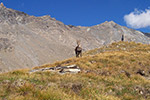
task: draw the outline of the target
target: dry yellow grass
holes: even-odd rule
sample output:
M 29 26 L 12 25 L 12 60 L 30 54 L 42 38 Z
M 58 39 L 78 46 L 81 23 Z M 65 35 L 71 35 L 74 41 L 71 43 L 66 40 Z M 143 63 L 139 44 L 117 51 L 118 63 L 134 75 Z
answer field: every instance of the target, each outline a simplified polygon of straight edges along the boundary
M 81 73 L 75 74 L 66 74 L 62 75 L 52 72 L 38 72 L 30 74 L 29 75 L 28 70 L 19 70 L 6 73 L 0 75 L 0 99 L 5 100 L 5 99 L 12 100 L 146 100 L 150 100 L 150 80 L 145 79 L 150 76 L 150 45 L 143 44 L 131 42 L 117 42 L 119 43 L 114 43 L 108 46 L 86 52 L 82 58 L 72 58 L 52 64 L 48 64 L 33 68 L 36 69 L 46 67 L 54 67 L 58 65 L 64 66 L 74 64 L 78 65 L 82 69 Z M 144 77 L 136 73 L 139 69 L 145 71 L 146 76 Z

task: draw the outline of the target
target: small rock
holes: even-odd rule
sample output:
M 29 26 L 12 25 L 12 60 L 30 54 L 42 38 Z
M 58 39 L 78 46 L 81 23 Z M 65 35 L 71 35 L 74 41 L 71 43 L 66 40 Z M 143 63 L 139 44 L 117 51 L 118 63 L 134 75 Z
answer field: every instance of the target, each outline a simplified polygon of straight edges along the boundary
M 150 80 L 150 77 L 145 77 L 145 79 Z
M 24 85 L 25 85 L 26 81 L 22 79 L 19 79 L 15 81 L 11 84 L 16 87 L 20 87 Z
M 5 80 L 1 83 L 4 84 L 9 84 L 10 82 L 10 80 Z
M 92 63 L 92 64 L 97 62 L 93 60 L 89 62 Z
M 143 91 L 139 91 L 140 94 L 143 94 Z
M 137 72 L 137 74 L 140 74 L 141 76 L 145 76 L 145 71 L 144 70 L 140 70 L 140 68 Z
M 123 50 L 126 50 L 126 48 L 123 48 Z
M 105 71 L 100 74 L 106 76 L 108 76 L 112 74 L 108 71 Z
M 50 84 L 49 82 L 47 86 L 50 87 L 56 87 L 58 85 L 56 83 L 50 82 Z
M 128 72 L 124 70 L 122 70 L 121 73 L 125 73 L 125 74 L 129 79 L 131 76 L 132 75 Z
M 62 69 L 62 70 L 58 72 L 63 73 L 68 73 L 66 72 L 71 73 L 78 73 L 82 70 L 78 69 Z

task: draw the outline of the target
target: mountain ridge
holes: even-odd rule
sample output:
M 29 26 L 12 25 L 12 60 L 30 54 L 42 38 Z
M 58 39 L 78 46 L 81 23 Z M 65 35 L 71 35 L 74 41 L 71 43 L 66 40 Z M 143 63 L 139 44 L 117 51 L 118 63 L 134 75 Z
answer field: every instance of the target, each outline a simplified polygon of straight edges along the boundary
M 76 40 L 81 40 L 81 43 L 82 47 L 85 51 L 100 47 L 104 45 L 107 45 L 121 40 L 121 36 L 124 35 L 125 37 L 125 41 L 133 41 L 148 44 L 150 43 L 150 38 L 146 36 L 141 32 L 122 26 L 119 25 L 112 21 L 108 22 L 107 21 L 101 24 L 96 25 L 89 27 L 76 26 L 70 25 L 66 25 L 63 23 L 47 15 L 40 17 L 31 16 L 25 13 L 15 10 L 8 8 L 7 8 L 1 4 L 0 9 L 0 68 L 1 72 L 9 71 L 11 70 L 23 68 L 29 68 L 34 66 L 38 66 L 44 64 L 66 59 L 74 56 L 74 49 L 76 46 Z

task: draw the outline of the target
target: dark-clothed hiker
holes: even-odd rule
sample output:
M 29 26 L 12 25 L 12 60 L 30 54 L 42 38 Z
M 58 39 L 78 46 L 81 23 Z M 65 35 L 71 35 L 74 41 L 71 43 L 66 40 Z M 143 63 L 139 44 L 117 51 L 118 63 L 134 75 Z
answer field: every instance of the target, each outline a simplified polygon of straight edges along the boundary
M 82 57 L 82 50 L 79 39 L 77 42 L 77 47 L 76 45 L 75 51 L 76 57 L 80 57 L 78 56 Z

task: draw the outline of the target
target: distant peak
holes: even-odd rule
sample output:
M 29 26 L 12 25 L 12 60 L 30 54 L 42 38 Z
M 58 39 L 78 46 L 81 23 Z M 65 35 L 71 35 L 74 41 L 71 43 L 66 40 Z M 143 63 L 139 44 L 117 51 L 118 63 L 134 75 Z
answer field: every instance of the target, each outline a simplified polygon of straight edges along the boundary
M 117 24 L 113 21 L 106 21 L 103 23 L 112 24 Z
M 108 23 L 108 21 L 103 22 L 106 23 Z
M 51 18 L 50 15 L 43 15 L 45 16 L 41 16 L 41 18 Z
M 4 2 L 1 2 L 0 7 L 5 7 L 3 3 Z
M 103 23 L 102 24 L 106 25 L 110 24 L 111 25 L 115 25 L 117 24 L 113 21 L 106 21 Z
M 113 24 L 117 24 L 113 21 L 109 21 L 109 23 Z

